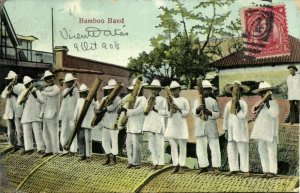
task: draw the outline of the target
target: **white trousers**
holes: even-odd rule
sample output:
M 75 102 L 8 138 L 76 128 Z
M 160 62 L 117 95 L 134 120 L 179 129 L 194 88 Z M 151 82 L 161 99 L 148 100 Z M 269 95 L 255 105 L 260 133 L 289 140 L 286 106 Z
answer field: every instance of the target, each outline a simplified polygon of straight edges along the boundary
M 277 174 L 277 142 L 274 138 L 273 142 L 268 142 L 260 140 L 258 140 L 258 149 L 261 161 L 262 167 L 264 173 L 271 172 L 269 173 Z
M 173 165 L 174 166 L 178 166 L 178 163 L 181 166 L 185 166 L 187 144 L 187 140 L 185 139 L 181 139 L 169 138 L 169 142 L 171 147 L 171 154 Z M 178 150 L 178 145 L 179 147 L 179 153 Z
M 15 117 L 14 119 L 9 119 L 5 122 L 7 122 L 8 134 L 9 143 L 10 143 L 14 146 L 19 145 L 17 146 L 22 146 L 24 145 L 23 132 L 22 125 L 20 121 L 20 118 Z
M 151 153 L 151 156 L 153 164 L 154 165 L 164 165 L 165 161 L 164 160 L 164 149 L 165 151 L 164 144 L 164 135 L 159 133 L 154 133 L 150 132 L 148 133 L 149 149 Z
M 67 144 L 68 141 L 70 136 L 71 136 L 71 124 L 70 124 L 71 122 L 67 120 L 62 120 L 61 127 L 60 144 L 61 142 L 62 147 L 66 144 Z M 76 135 L 70 147 L 70 152 L 74 152 L 73 153 L 77 152 L 78 147 L 77 136 L 78 135 Z M 63 150 L 63 153 L 66 153 L 69 152 L 64 149 Z
M 58 126 L 57 122 L 56 117 L 52 119 L 43 119 L 43 137 L 45 142 L 46 148 L 46 153 L 58 153 L 59 148 L 58 133 Z
M 212 167 L 217 168 L 221 167 L 221 155 L 220 150 L 219 139 L 215 139 L 209 138 L 206 136 L 197 136 L 196 139 L 196 151 L 198 159 L 198 163 L 200 168 L 208 167 L 209 165 L 207 149 L 208 144 L 209 146 L 209 147 L 211 151 Z
M 106 154 L 110 154 L 112 153 L 114 155 L 118 155 L 118 135 L 119 131 L 117 130 L 108 129 L 103 127 L 102 132 L 102 145 L 104 150 Z
M 37 151 L 45 150 L 45 145 L 42 132 L 42 123 L 40 122 L 31 122 L 29 123 L 25 123 L 23 124 L 24 140 L 25 151 L 32 150 L 34 149 L 33 142 L 33 135 L 34 133 L 34 138 L 36 142 L 37 147 Z
M 241 170 L 243 172 L 249 172 L 249 143 L 247 142 L 242 142 L 228 141 L 227 148 L 228 159 L 230 171 L 237 171 Z M 239 163 L 238 158 L 238 154 L 240 154 L 240 164 Z M 240 165 L 240 167 L 238 166 Z
M 85 137 L 86 151 L 86 155 L 87 157 L 91 157 L 92 153 L 92 135 L 91 137 L 92 130 L 90 129 L 85 129 Z
M 126 145 L 127 153 L 128 163 L 134 165 L 139 165 L 141 160 L 142 152 L 142 134 L 138 133 L 127 133 L 126 141 Z

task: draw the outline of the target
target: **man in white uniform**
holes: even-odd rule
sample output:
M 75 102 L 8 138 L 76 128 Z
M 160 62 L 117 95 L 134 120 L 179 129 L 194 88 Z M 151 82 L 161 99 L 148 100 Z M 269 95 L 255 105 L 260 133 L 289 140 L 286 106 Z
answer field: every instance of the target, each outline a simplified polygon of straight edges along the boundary
M 207 80 L 203 80 L 202 84 L 203 90 L 203 96 L 205 99 L 205 103 L 206 107 L 205 109 L 198 104 L 200 104 L 199 99 L 196 99 L 194 103 L 193 110 L 195 130 L 196 144 L 196 150 L 200 169 L 198 173 L 207 172 L 209 164 L 207 150 L 208 143 L 211 151 L 212 166 L 216 174 L 220 173 L 221 161 L 221 157 L 219 141 L 219 136 L 216 123 L 216 119 L 220 117 L 220 112 L 218 104 L 216 100 L 209 96 L 212 91 L 212 87 L 211 83 Z M 200 115 L 203 111 L 208 117 L 207 121 L 200 119 Z
M 78 145 L 80 160 L 85 160 L 91 157 L 92 153 L 92 143 L 91 134 L 92 128 L 91 123 L 94 117 L 94 110 L 96 101 L 93 100 L 89 107 L 89 108 L 84 118 L 80 128 L 78 129 L 77 134 L 77 139 L 75 137 L 74 140 L 78 139 Z M 85 99 L 88 95 L 88 89 L 86 85 L 85 84 L 81 84 L 79 90 L 80 98 L 78 98 L 75 109 L 74 114 L 72 121 L 74 124 L 78 121 L 79 117 L 85 103 Z
M 4 113 L 3 118 L 6 122 L 8 130 L 8 136 L 10 144 L 14 147 L 12 152 L 16 152 L 19 148 L 23 147 L 23 131 L 20 120 L 22 116 L 23 111 L 23 107 L 20 105 L 16 105 L 18 95 L 25 89 L 24 85 L 17 82 L 18 77 L 16 73 L 12 71 L 10 71 L 5 79 L 10 81 L 10 85 L 6 86 L 1 95 L 2 98 L 6 100 L 6 104 Z
M 71 73 L 67 73 L 65 76 L 64 83 L 66 88 L 64 90 L 62 94 L 62 101 L 59 112 L 58 119 L 61 124 L 61 130 L 60 141 L 63 148 L 66 144 L 72 128 L 70 124 L 73 117 L 77 101 L 79 97 L 78 89 L 75 83 L 76 77 L 75 79 Z M 73 154 L 77 152 L 77 137 L 75 137 L 70 147 L 70 152 L 64 149 L 62 154 L 66 155 L 67 153 L 71 153 Z
M 290 70 L 290 74 L 287 78 L 288 95 L 288 99 L 290 104 L 290 124 L 299 123 L 300 104 L 300 77 L 299 73 L 296 73 L 298 70 L 296 66 L 294 65 L 290 65 L 292 66 L 288 66 L 289 72 Z
M 256 104 L 254 107 L 255 114 L 257 114 L 257 116 L 254 123 L 253 128 L 251 135 L 251 139 L 257 140 L 258 144 L 258 149 L 264 174 L 264 177 L 270 178 L 275 176 L 277 173 L 277 147 L 278 139 L 279 121 L 278 117 L 279 113 L 279 109 L 278 105 L 276 101 L 272 100 L 272 97 L 270 97 L 260 106 Z M 259 95 L 263 98 L 267 92 L 273 89 L 268 82 L 261 82 L 258 89 L 257 89 L 252 92 Z
M 249 177 L 249 139 L 247 125 L 247 118 L 248 108 L 246 102 L 241 98 L 238 100 L 236 100 L 236 106 L 235 113 L 231 112 L 231 108 L 233 101 L 232 100 L 228 101 L 225 107 L 224 112 L 223 128 L 225 131 L 225 136 L 228 141 L 227 148 L 228 159 L 230 171 L 227 175 L 236 174 L 240 169 L 243 173 L 243 177 Z M 250 88 L 242 84 L 238 81 L 234 81 L 233 84 L 226 86 L 225 89 L 226 92 L 231 93 L 234 86 L 236 83 L 240 89 L 240 93 L 245 92 L 249 92 Z M 240 154 L 240 165 L 238 158 Z
M 44 157 L 52 155 L 58 153 L 59 149 L 58 132 L 58 118 L 57 120 L 59 110 L 60 92 L 60 88 L 56 85 L 54 83 L 54 76 L 51 72 L 47 70 L 42 78 L 47 84 L 47 88 L 46 86 L 41 92 L 41 96 L 39 97 L 38 97 L 43 104 L 42 104 L 40 116 L 42 118 L 43 122 L 43 135 L 46 147 L 46 150 L 44 155 L 42 156 Z
M 177 173 L 181 174 L 184 173 L 184 169 L 186 157 L 186 150 L 188 135 L 188 128 L 187 121 L 186 117 L 188 116 L 190 109 L 189 101 L 185 98 L 180 96 L 181 88 L 179 83 L 173 80 L 170 85 L 170 89 L 172 94 L 172 98 L 175 106 L 176 112 L 170 112 L 167 104 L 166 113 L 167 111 L 168 119 L 166 130 L 164 135 L 169 141 L 171 148 L 171 153 L 173 165 L 175 168 L 173 173 Z M 179 150 L 178 148 L 179 145 Z
M 165 162 L 164 159 L 164 153 L 165 147 L 164 149 L 165 140 L 164 142 L 165 122 L 165 117 L 166 101 L 162 96 L 158 96 L 162 88 L 160 83 L 159 80 L 155 79 L 151 82 L 151 86 L 146 86 L 143 88 L 147 89 L 151 89 L 152 94 L 148 101 L 149 104 L 150 100 L 154 100 L 151 97 L 155 98 L 154 106 L 153 107 L 148 114 L 146 112 L 145 122 L 144 120 L 143 130 L 144 132 L 148 132 L 149 148 L 150 149 L 153 166 L 152 169 L 159 169 L 163 168 Z M 145 108 L 147 108 L 148 104 L 146 104 Z
M 40 91 L 35 88 L 33 88 L 28 97 L 25 103 L 23 114 L 21 120 L 22 126 L 23 124 L 24 138 L 25 154 L 30 154 L 34 152 L 33 139 L 33 135 L 31 134 L 34 134 L 34 138 L 36 142 L 37 148 L 38 153 L 43 155 L 45 152 L 45 145 L 42 133 L 42 121 L 40 117 L 39 117 L 41 109 L 41 104 L 38 99 L 37 96 L 37 92 L 40 96 Z M 27 76 L 23 77 L 23 82 L 27 90 L 32 84 L 32 80 L 31 77 Z
M 147 102 L 145 97 L 142 94 L 143 92 L 141 87 L 140 95 L 137 98 L 135 102 L 134 107 L 133 109 L 127 109 L 123 107 L 121 108 L 119 112 L 120 112 L 124 111 L 128 117 L 127 128 L 127 132 L 126 143 L 128 162 L 128 167 L 126 168 L 132 168 L 139 169 L 140 167 L 141 156 L 142 146 L 142 130 L 145 116 L 144 113 L 144 108 Z M 127 90 L 132 91 L 137 80 L 137 79 L 132 80 L 132 85 Z M 122 99 L 122 103 L 127 100 L 127 97 L 131 95 L 129 94 Z
M 104 150 L 107 157 L 107 158 L 106 162 L 102 165 L 115 165 L 116 163 L 116 157 L 118 154 L 118 133 L 119 133 L 118 129 L 114 129 L 114 122 L 117 118 L 118 114 L 117 111 L 117 107 L 122 99 L 118 95 L 111 104 L 105 109 L 103 110 L 106 112 L 102 119 L 101 123 L 100 124 L 102 128 L 102 145 Z M 103 87 L 104 93 L 104 97 L 101 102 L 106 99 L 109 94 L 110 94 L 117 84 L 116 80 L 112 79 L 110 79 L 107 85 Z M 98 103 L 96 107 L 97 110 L 97 106 L 101 104 L 102 103 Z

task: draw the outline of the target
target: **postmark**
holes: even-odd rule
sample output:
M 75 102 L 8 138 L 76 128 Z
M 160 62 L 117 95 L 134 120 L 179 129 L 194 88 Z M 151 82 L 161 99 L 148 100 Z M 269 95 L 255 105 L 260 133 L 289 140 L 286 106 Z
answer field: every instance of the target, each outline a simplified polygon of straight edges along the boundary
M 285 4 L 280 4 L 279 5 L 265 6 L 242 8 L 240 12 L 241 16 L 242 27 L 244 43 L 244 54 L 250 58 L 265 58 L 272 57 L 289 55 L 290 53 L 289 39 L 287 25 Z

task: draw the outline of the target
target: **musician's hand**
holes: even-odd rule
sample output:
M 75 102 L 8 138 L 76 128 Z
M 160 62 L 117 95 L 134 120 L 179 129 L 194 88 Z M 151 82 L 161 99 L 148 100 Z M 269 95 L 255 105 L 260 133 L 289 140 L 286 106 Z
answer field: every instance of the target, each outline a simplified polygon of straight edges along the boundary
M 237 113 L 241 111 L 241 106 L 238 100 L 236 103 L 236 109 Z
M 152 111 L 156 112 L 157 114 L 158 112 L 158 110 L 154 107 L 156 106 L 153 106 Z
M 201 104 L 196 110 L 196 114 L 198 114 L 199 115 L 203 109 L 203 106 Z
M 121 107 L 121 109 L 119 111 L 120 113 L 124 111 L 126 114 L 127 110 L 127 109 L 123 107 Z
M 229 131 L 225 130 L 225 139 L 228 140 L 228 132 Z
M 206 108 L 204 109 L 203 109 L 205 114 L 209 116 L 212 116 L 212 112 Z
M 35 97 L 33 98 L 37 98 L 37 96 L 36 92 L 32 92 L 32 95 Z
M 268 99 L 266 102 L 267 109 L 268 108 L 269 109 L 270 108 L 270 104 Z

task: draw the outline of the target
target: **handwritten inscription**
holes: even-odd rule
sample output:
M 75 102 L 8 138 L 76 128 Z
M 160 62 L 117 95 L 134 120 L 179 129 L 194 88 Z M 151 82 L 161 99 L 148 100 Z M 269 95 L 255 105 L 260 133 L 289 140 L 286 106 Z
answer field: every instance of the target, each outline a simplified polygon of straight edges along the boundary
M 73 44 L 74 49 L 79 52 L 80 51 L 93 51 L 101 49 L 104 50 L 119 50 L 120 48 L 120 44 L 115 40 L 108 42 L 102 38 L 109 37 L 117 37 L 115 38 L 125 37 L 129 35 L 129 33 L 125 31 L 125 25 L 123 25 L 122 28 L 106 29 L 104 29 L 96 27 L 87 27 L 81 32 L 73 31 L 64 27 L 59 32 L 61 37 L 65 40 L 76 40 L 77 42 Z M 82 41 L 78 43 L 78 39 Z M 100 38 L 101 42 L 99 40 Z

